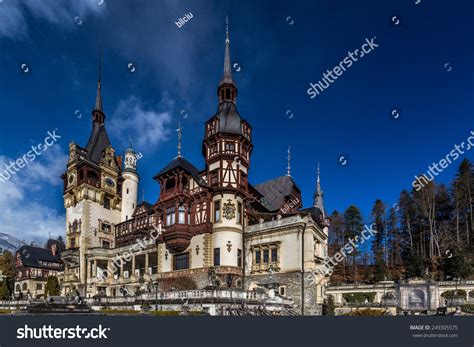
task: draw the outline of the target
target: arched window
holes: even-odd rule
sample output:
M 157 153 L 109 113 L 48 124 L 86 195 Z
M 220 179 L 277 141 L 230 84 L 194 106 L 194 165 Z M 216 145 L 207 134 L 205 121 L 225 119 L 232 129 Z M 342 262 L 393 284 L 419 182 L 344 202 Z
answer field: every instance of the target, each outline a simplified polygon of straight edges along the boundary
M 23 283 L 22 288 L 23 291 L 26 291 L 27 289 L 27 283 Z
M 22 291 L 21 290 L 21 287 L 19 283 L 18 285 L 17 283 L 15 291 L 18 292 Z
M 228 101 L 231 97 L 231 93 L 230 89 L 226 89 L 226 99 L 228 99 Z

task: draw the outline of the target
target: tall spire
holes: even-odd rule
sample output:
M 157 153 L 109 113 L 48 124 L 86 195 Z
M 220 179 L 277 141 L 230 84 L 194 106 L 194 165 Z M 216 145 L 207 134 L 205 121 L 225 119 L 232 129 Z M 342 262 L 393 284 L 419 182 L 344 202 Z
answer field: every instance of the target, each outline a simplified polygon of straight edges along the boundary
M 232 77 L 232 69 L 230 53 L 229 25 L 228 16 L 226 18 L 226 31 L 225 48 L 224 63 L 223 76 L 219 84 L 218 90 L 219 102 L 229 102 L 236 103 L 237 93 L 237 87 Z
M 99 54 L 99 60 L 98 73 L 98 77 L 97 92 L 95 105 L 94 110 L 96 110 L 102 112 L 103 112 L 102 102 L 101 91 L 101 80 L 102 60 L 102 47 L 100 47 Z
M 178 143 L 177 147 L 178 153 L 178 158 L 182 157 L 181 156 L 181 150 L 182 148 L 181 143 L 182 133 L 182 129 L 181 124 L 179 119 L 178 130 L 177 128 L 178 138 Z
M 313 202 L 314 207 L 317 207 L 321 212 L 324 220 L 326 217 L 326 215 L 324 207 L 323 196 L 323 192 L 321 188 L 320 179 L 320 166 L 318 161 L 316 186 L 314 196 L 314 204 Z
M 288 162 L 287 167 L 287 176 L 290 177 L 291 177 L 291 149 L 289 145 L 288 147 L 287 154 L 288 152 L 287 159 Z
M 231 64 L 230 51 L 229 27 L 228 22 L 228 16 L 226 16 L 226 34 L 225 47 L 224 68 L 224 72 L 223 81 L 230 83 L 233 83 L 232 78 Z
M 102 47 L 100 47 L 99 54 L 99 55 L 98 78 L 96 98 L 94 107 L 92 111 L 93 119 L 93 123 L 94 125 L 98 125 L 100 126 L 104 124 L 106 116 L 105 115 L 103 111 L 102 102 L 101 89 L 102 55 Z

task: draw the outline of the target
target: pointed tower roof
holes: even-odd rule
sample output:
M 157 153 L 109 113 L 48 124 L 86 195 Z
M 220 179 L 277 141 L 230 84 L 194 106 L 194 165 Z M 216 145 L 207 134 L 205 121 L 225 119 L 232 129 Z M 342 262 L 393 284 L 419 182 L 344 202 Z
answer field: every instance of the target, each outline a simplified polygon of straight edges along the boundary
M 225 46 L 224 65 L 223 76 L 220 85 L 225 84 L 231 84 L 235 85 L 235 83 L 232 78 L 232 70 L 230 52 L 230 44 L 229 33 L 228 16 L 226 16 L 226 35 Z
M 105 126 L 105 119 L 106 117 L 102 107 L 101 84 L 102 54 L 100 49 L 99 60 L 99 68 L 97 90 L 96 99 L 94 107 L 92 111 L 93 125 L 92 132 L 86 146 L 87 154 L 87 159 L 97 164 L 99 163 L 102 157 L 102 154 L 105 149 L 110 146 L 110 142 Z
M 323 197 L 323 192 L 321 188 L 320 179 L 320 167 L 318 162 L 317 173 L 317 178 L 315 191 L 314 196 L 314 201 L 313 205 L 318 208 L 321 212 L 324 220 L 325 217 L 326 219 L 326 213 L 325 213 Z

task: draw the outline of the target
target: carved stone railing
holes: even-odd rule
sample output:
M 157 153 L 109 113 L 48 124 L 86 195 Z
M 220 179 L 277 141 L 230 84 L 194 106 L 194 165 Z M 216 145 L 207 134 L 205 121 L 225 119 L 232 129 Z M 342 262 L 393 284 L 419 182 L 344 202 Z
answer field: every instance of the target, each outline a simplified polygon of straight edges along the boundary
M 283 218 L 270 221 L 252 225 L 246 227 L 245 231 L 248 233 L 257 232 L 261 230 L 268 230 L 268 229 L 280 227 L 303 222 L 303 219 L 299 216 L 293 216 L 291 217 Z
M 264 293 L 249 291 L 222 289 L 216 289 L 214 290 L 193 290 L 179 291 L 153 292 L 133 296 L 119 297 L 109 297 L 91 298 L 85 299 L 91 304 L 134 304 L 145 301 L 153 302 L 157 299 L 165 303 L 167 302 L 204 301 L 217 302 L 221 301 L 230 302 L 236 301 L 259 302 L 264 303 L 269 297 Z M 280 304 L 290 304 L 292 300 L 286 299 L 282 299 Z

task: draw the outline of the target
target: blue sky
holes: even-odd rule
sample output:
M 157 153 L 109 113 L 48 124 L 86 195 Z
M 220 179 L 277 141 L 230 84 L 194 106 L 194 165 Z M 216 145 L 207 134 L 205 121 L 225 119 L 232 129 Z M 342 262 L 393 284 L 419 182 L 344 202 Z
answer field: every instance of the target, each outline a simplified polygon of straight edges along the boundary
M 103 47 L 103 100 L 109 134 L 117 152 L 124 152 L 131 134 L 136 149 L 144 155 L 138 164 L 146 199 L 154 203 L 158 196 L 158 186 L 151 177 L 176 156 L 176 126 L 181 113 L 188 115 L 183 121 L 183 155 L 199 168 L 203 167 L 201 148 L 204 123 L 217 109 L 216 88 L 222 74 L 225 32 L 225 15 L 230 15 L 231 62 L 241 67 L 233 74 L 239 88 L 238 106 L 241 115 L 253 125 L 254 148 L 250 176 L 254 184 L 286 173 L 286 147 L 292 147 L 292 175 L 302 190 L 305 206 L 312 204 L 317 162 L 321 165 L 321 176 L 327 211 L 343 210 L 351 204 L 359 206 L 368 219 L 373 202 L 379 197 L 389 205 L 395 203 L 401 190 L 410 188 L 414 175 L 425 172 L 429 164 L 446 156 L 456 143 L 464 142 L 473 128 L 474 57 L 473 36 L 474 4 L 470 1 L 376 1 L 325 0 L 311 1 L 103 1 L 98 0 L 66 1 L 3 0 L 0 5 L 0 172 L 7 161 L 22 157 L 34 143 L 42 141 L 50 130 L 56 129 L 61 138 L 57 144 L 6 183 L 0 183 L 0 230 L 21 237 L 26 234 L 41 235 L 64 233 L 64 213 L 60 175 L 65 169 L 68 143 L 73 140 L 84 146 L 91 130 L 91 115 L 96 89 L 99 45 Z M 352 51 L 374 36 L 379 47 L 355 63 L 326 90 L 313 100 L 306 93 L 310 83 L 318 82 L 325 71 L 337 65 Z M 460 159 L 439 176 L 439 182 L 450 182 L 459 163 Z M 190 11 L 194 17 L 179 29 L 174 23 Z M 348 157 L 348 164 L 342 167 L 338 160 L 340 154 Z M 29 74 L 21 72 L 21 64 L 28 64 Z M 399 109 L 400 117 L 393 120 L 391 112 Z M 136 69 L 132 73 L 128 67 L 131 62 Z M 462 156 L 472 159 L 472 152 Z

